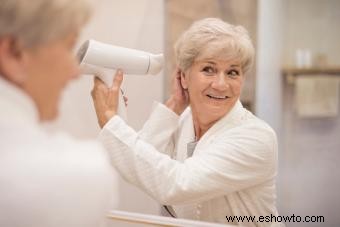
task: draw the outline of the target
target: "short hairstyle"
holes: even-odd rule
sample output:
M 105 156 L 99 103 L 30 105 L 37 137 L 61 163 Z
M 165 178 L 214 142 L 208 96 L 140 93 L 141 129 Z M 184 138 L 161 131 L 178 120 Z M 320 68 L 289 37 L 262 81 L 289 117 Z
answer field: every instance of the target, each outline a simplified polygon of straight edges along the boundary
M 195 60 L 199 60 L 200 58 L 211 57 L 219 57 L 231 59 L 239 59 L 241 63 L 241 68 L 245 74 L 250 68 L 254 60 L 255 51 L 253 45 L 246 29 L 241 26 L 235 26 L 225 22 L 217 18 L 206 18 L 201 20 L 194 22 L 189 29 L 182 34 L 175 44 L 175 55 L 177 64 L 180 69 L 184 71 L 191 67 Z
M 73 31 L 78 31 L 85 23 L 90 16 L 92 7 L 89 0 L 7 0 L 1 0 L 0 7 L 0 37 L 9 36 L 14 37 L 22 42 L 24 46 L 29 47 L 44 43 L 61 38 L 69 33 Z

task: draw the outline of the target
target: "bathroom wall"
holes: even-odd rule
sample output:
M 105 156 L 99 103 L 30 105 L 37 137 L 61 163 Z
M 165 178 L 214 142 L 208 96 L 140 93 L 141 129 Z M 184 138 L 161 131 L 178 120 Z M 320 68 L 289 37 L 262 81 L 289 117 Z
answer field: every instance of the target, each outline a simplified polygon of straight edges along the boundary
M 291 0 L 286 1 L 287 7 L 285 22 L 286 22 L 285 26 L 286 32 L 284 36 L 284 43 L 285 47 L 283 51 L 283 65 L 287 66 L 291 66 L 295 64 L 295 51 L 298 49 L 309 49 L 312 55 L 313 61 L 316 64 L 320 63 L 332 66 L 340 66 L 340 60 L 339 56 L 340 50 L 340 31 L 339 27 L 340 17 L 340 2 L 337 0 L 296 0 L 298 1 Z
M 340 226 L 339 212 L 340 208 L 340 173 L 337 168 L 340 158 L 340 113 L 337 117 L 308 119 L 297 117 L 294 107 L 295 84 L 287 84 L 280 72 L 282 68 L 295 65 L 295 49 L 300 48 L 309 48 L 316 62 L 320 59 L 324 62 L 323 66 L 339 66 L 340 62 L 340 33 L 338 27 L 340 20 L 340 1 L 334 0 L 321 1 L 317 0 L 261 0 L 259 4 L 259 19 L 257 87 L 257 115 L 272 125 L 278 133 L 280 145 L 278 187 L 278 208 L 281 215 L 317 216 L 322 214 L 325 218 L 325 223 L 286 223 L 287 226 Z
M 159 53 L 163 52 L 163 2 L 158 0 L 141 0 L 137 1 L 131 0 L 102 0 L 96 1 L 95 14 L 81 35 L 78 46 L 85 40 L 90 38 L 105 42 L 130 48 L 135 48 L 155 53 Z M 65 91 L 61 104 L 60 117 L 56 123 L 47 127 L 52 129 L 59 128 L 66 130 L 77 138 L 82 139 L 95 139 L 99 131 L 90 93 L 93 82 L 93 78 L 89 76 L 82 76 L 78 80 L 73 82 Z M 163 101 L 163 72 L 156 76 L 133 76 L 129 75 L 125 76 L 123 86 L 129 99 L 128 116 L 130 125 L 136 129 L 140 128 L 147 117 L 154 100 L 159 101 Z M 144 213 L 155 214 L 159 214 L 159 205 L 155 201 L 135 187 L 127 183 L 117 176 L 118 191 L 115 192 L 114 199 L 118 204 L 116 208 L 129 211 Z
M 294 107 L 294 93 L 296 86 L 285 83 L 284 96 L 283 128 L 285 137 L 284 142 L 282 169 L 284 173 L 284 180 L 285 184 L 290 186 L 288 190 L 282 191 L 283 202 L 286 212 L 294 213 L 304 215 L 324 215 L 326 222 L 321 226 L 340 226 L 339 212 L 340 208 L 340 172 L 336 169 L 340 160 L 340 115 L 330 118 L 319 118 L 313 119 L 299 118 L 296 114 Z M 340 1 L 334 0 L 327 0 L 323 1 L 313 0 L 301 0 L 297 1 L 289 0 L 287 3 L 287 12 L 285 22 L 286 31 L 283 53 L 283 58 L 284 64 L 289 65 L 293 64 L 294 55 L 297 48 L 305 48 L 310 49 L 314 60 L 314 64 L 319 64 L 318 60 L 324 61 L 323 66 L 340 66 L 340 33 L 339 29 L 340 15 Z M 304 224 L 296 224 L 296 226 L 320 226 L 320 223 L 312 225 L 308 223 Z

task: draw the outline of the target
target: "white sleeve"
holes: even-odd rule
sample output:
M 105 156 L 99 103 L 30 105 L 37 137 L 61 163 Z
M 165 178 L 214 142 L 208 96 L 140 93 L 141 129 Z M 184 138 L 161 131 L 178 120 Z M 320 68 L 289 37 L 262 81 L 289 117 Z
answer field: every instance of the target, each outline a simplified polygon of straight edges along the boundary
M 153 105 L 153 110 L 150 116 L 139 133 L 140 138 L 154 146 L 158 151 L 172 156 L 174 148 L 174 134 L 177 128 L 178 128 L 179 116 L 164 105 L 160 103 L 156 102 Z
M 242 128 L 240 127 L 230 130 L 217 137 L 214 142 L 203 151 L 196 151 L 198 154 L 181 162 L 171 159 L 166 155 L 157 152 L 155 147 L 143 141 L 133 129 L 126 125 L 118 116 L 114 116 L 100 133 L 99 138 L 110 153 L 112 163 L 125 179 L 138 186 L 145 191 L 152 197 L 161 203 L 173 205 L 183 204 L 188 202 L 199 201 L 226 194 L 252 186 L 274 177 L 276 173 L 276 138 L 272 131 L 257 127 Z

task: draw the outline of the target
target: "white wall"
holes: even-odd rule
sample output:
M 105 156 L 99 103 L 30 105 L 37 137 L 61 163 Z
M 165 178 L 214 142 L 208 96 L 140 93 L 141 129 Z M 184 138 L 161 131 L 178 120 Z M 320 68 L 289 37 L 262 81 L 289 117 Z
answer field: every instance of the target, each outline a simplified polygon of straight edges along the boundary
M 78 46 L 85 40 L 90 38 L 105 42 L 130 48 L 135 48 L 155 53 L 159 53 L 163 52 L 163 1 L 155 0 L 104 0 L 98 1 L 95 14 L 81 36 Z M 90 93 L 92 86 L 93 78 L 84 76 L 70 85 L 65 92 L 61 105 L 60 117 L 56 123 L 50 127 L 55 128 L 61 128 L 73 134 L 76 138 L 85 139 L 95 139 L 99 131 Z M 124 83 L 125 91 L 129 99 L 128 116 L 130 125 L 137 129 L 139 129 L 149 114 L 150 108 L 154 100 L 163 101 L 163 73 L 156 76 L 125 76 Z M 116 195 L 119 200 L 118 209 L 144 213 L 159 214 L 159 205 L 149 197 L 134 187 L 119 179 L 119 191 Z
M 340 226 L 339 212 L 340 208 L 340 175 L 338 169 L 340 158 L 340 142 L 339 138 L 340 130 L 340 115 L 334 118 L 302 119 L 297 117 L 294 110 L 294 85 L 285 84 L 280 71 L 283 65 L 294 65 L 294 54 L 296 48 L 309 48 L 314 53 L 324 53 L 327 57 L 330 64 L 335 65 L 340 65 L 340 52 L 339 48 L 340 33 L 338 27 L 340 20 L 340 1 L 336 0 L 259 0 L 259 18 L 257 90 L 257 115 L 272 125 L 279 134 L 279 173 L 277 185 L 278 189 L 278 207 L 280 215 L 290 215 L 294 214 L 303 217 L 307 215 L 323 215 L 326 223 L 287 223 L 287 226 L 307 227 L 312 226 Z

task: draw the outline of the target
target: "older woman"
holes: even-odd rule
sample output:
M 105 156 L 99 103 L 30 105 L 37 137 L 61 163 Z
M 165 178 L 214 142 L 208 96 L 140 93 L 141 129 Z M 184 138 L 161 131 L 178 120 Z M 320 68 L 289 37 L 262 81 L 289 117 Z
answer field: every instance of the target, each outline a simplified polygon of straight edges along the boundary
M 119 72 L 114 81 L 114 85 L 110 90 L 97 79 L 92 95 L 94 100 L 99 122 L 103 127 L 99 138 L 111 153 L 111 160 L 114 166 L 126 180 L 136 185 L 162 204 L 172 205 L 174 215 L 178 217 L 225 223 L 237 224 L 238 220 L 232 216 L 256 216 L 254 221 L 239 221 L 241 225 L 252 226 L 268 224 L 259 220 L 260 216 L 277 216 L 275 202 L 276 197 L 275 186 L 275 178 L 277 170 L 277 145 L 275 132 L 265 123 L 243 108 L 239 100 L 246 73 L 251 66 L 254 56 L 254 49 L 246 30 L 239 26 L 234 26 L 217 19 L 209 18 L 195 22 L 179 39 L 175 47 L 178 67 L 172 95 L 165 105 L 157 104 L 141 132 L 137 133 L 128 126 L 116 114 L 116 98 L 122 78 L 122 72 Z
M 58 113 L 58 104 L 61 93 L 67 83 L 78 76 L 78 63 L 72 50 L 80 30 L 89 17 L 91 6 L 87 0 L 1 0 L 0 9 L 0 148 L 0 226 L 22 227 L 33 226 L 40 227 L 64 226 L 81 227 L 100 226 L 105 219 L 108 204 L 113 185 L 112 170 L 105 151 L 97 142 L 80 142 L 61 132 L 54 135 L 48 133 L 42 128 L 41 124 L 55 119 Z

